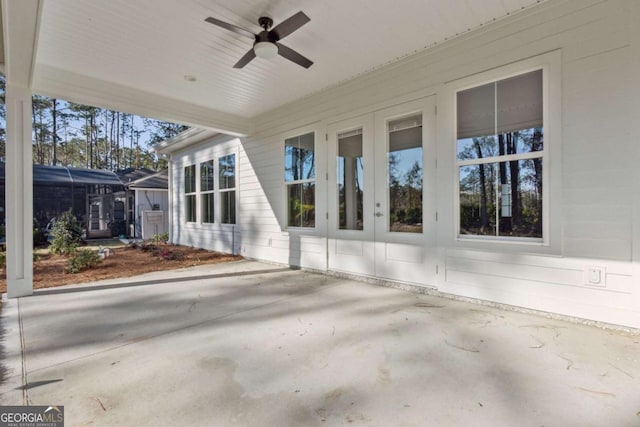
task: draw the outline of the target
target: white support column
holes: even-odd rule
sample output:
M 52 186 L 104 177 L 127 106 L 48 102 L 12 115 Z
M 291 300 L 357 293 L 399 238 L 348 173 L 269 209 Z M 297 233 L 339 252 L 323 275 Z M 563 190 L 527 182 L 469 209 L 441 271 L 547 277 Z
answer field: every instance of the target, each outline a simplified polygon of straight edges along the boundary
M 7 281 L 7 291 L 9 299 L 33 294 L 33 208 L 31 124 L 32 120 L 31 92 L 28 88 L 14 85 L 8 83 L 6 87 L 6 176 L 5 180 L 6 190 L 6 233 L 7 255 L 6 265 Z
M 631 86 L 634 88 L 629 92 L 634 99 L 629 135 L 635 139 L 635 149 L 632 155 L 634 156 L 636 166 L 640 161 L 640 85 L 637 84 L 637 76 L 640 71 L 640 27 L 632 23 L 635 17 L 640 16 L 640 2 L 636 1 L 629 1 L 630 8 L 628 29 L 630 27 L 631 35 L 631 50 L 632 66 L 635 71 L 632 71 Z M 637 189 L 640 184 L 640 168 L 635 167 L 633 173 L 633 183 L 631 187 L 636 189 L 629 194 L 633 199 L 633 205 L 632 228 L 633 232 L 632 239 L 632 253 L 633 275 L 635 286 L 633 290 L 636 306 L 636 310 L 640 312 L 640 194 Z

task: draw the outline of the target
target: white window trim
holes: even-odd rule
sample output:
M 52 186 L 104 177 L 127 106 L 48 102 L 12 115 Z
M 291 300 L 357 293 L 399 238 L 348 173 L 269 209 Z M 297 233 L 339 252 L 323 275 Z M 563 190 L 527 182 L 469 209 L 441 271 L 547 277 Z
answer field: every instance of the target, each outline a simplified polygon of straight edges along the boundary
M 425 175 L 425 165 L 428 165 L 427 157 L 429 154 L 429 141 L 426 140 L 424 130 L 421 135 L 422 163 L 422 212 L 423 228 L 421 232 L 412 233 L 402 232 L 391 232 L 390 215 L 389 211 L 391 207 L 390 192 L 388 188 L 385 192 L 385 201 L 387 209 L 386 218 L 385 233 L 392 233 L 396 236 L 403 236 L 400 238 L 412 238 L 410 236 L 424 236 L 430 233 L 428 220 L 425 216 L 428 208 L 427 204 L 429 199 L 427 192 L 429 191 Z M 390 150 L 390 135 L 389 126 L 390 122 L 401 119 L 416 116 L 420 116 L 421 123 L 420 127 L 426 126 L 425 121 L 426 112 L 423 107 L 387 117 L 384 119 L 384 132 L 385 156 L 388 158 Z M 385 163 L 384 175 L 388 186 L 390 174 L 388 160 Z
M 241 217 L 239 209 L 240 201 L 240 147 L 233 141 L 238 138 L 224 135 L 224 137 L 207 140 L 188 150 L 180 153 L 181 161 L 176 161 L 172 170 L 180 175 L 179 179 L 175 181 L 175 185 L 180 185 L 178 195 L 180 199 L 178 208 L 185 228 L 193 230 L 222 231 L 230 231 L 239 226 Z M 235 204 L 236 215 L 234 224 L 221 223 L 221 218 L 219 192 L 218 159 L 230 155 L 235 155 L 235 189 L 236 193 Z M 200 165 L 208 161 L 213 161 L 214 167 L 214 190 L 203 192 L 201 188 Z M 202 209 L 202 194 L 214 192 L 214 223 L 203 222 Z M 189 193 L 184 193 L 184 168 L 195 165 L 196 181 L 195 192 Z M 196 195 L 196 222 L 186 222 L 186 194 Z M 228 146 L 220 146 L 223 144 L 233 144 Z
M 450 156 L 453 184 L 453 246 L 461 248 L 497 248 L 501 246 L 508 249 L 516 245 L 527 247 L 527 251 L 554 254 L 561 254 L 561 189 L 561 116 L 562 112 L 561 97 L 561 51 L 554 51 L 514 63 L 499 67 L 448 83 L 445 94 L 450 100 L 450 131 Z M 457 123 L 456 102 L 456 93 L 465 90 L 539 69 L 543 69 L 543 120 L 544 132 L 543 169 L 543 239 L 502 236 L 477 236 L 460 234 L 459 177 L 459 166 L 464 165 L 465 161 L 457 161 L 456 136 Z M 499 161 L 507 161 L 509 156 L 502 156 Z M 497 158 L 493 158 L 486 163 L 495 163 Z M 540 157 L 537 153 L 533 153 L 532 157 Z

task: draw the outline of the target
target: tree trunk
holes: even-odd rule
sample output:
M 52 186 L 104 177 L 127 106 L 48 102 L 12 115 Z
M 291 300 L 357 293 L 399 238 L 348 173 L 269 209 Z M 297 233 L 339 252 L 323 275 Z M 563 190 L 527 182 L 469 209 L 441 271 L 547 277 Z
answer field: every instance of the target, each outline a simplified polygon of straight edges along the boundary
M 130 139 L 130 143 L 129 162 L 129 168 L 133 167 L 133 159 L 134 151 L 133 153 L 134 145 L 134 134 L 133 115 L 132 118 Z
M 55 97 L 52 101 L 52 142 L 53 154 L 52 165 L 55 166 L 57 165 L 57 100 Z
M 510 161 L 509 165 L 511 181 L 511 204 L 512 224 L 514 225 L 520 224 L 521 218 L 521 210 L 519 194 L 519 161 Z M 514 133 L 507 133 L 507 154 L 516 154 L 516 139 Z
M 117 119 L 116 128 L 117 129 L 116 136 L 116 149 L 115 151 L 116 155 L 115 170 L 118 170 L 120 167 L 120 135 L 121 131 L 120 126 L 120 114 L 118 111 L 116 114 L 116 121 Z
M 114 139 L 114 129 L 116 120 L 115 119 L 116 113 L 112 111 L 111 120 L 111 125 L 109 129 L 109 135 L 107 159 L 108 168 L 113 171 L 114 163 L 114 147 L 113 143 Z M 109 126 L 108 125 L 108 115 L 109 114 L 105 113 L 105 127 Z
M 90 115 L 89 141 L 89 168 L 93 170 L 94 162 L 94 158 L 93 154 L 94 150 L 94 143 L 93 139 L 94 133 L 94 127 L 95 113 L 91 112 Z
M 481 232 L 484 232 L 485 227 L 488 227 L 489 224 L 488 219 L 487 198 L 486 185 L 485 164 L 480 164 L 479 169 L 481 188 L 481 207 L 480 211 L 481 217 Z M 479 159 L 483 159 L 482 151 L 479 143 L 474 138 L 474 145 L 476 149 L 476 153 Z
M 90 154 L 90 140 L 91 134 L 88 119 L 89 121 L 89 116 L 85 116 L 85 126 L 86 132 L 85 137 L 86 141 L 85 152 L 85 167 L 89 168 Z
M 539 213 L 536 217 L 535 226 L 536 232 L 540 235 L 542 235 L 542 201 L 543 179 L 542 170 L 543 166 L 541 157 L 533 159 L 535 177 L 535 181 L 537 192 L 537 212 Z M 540 130 L 536 129 L 534 132 L 533 141 L 533 146 L 536 150 L 540 148 L 542 144 L 542 134 Z

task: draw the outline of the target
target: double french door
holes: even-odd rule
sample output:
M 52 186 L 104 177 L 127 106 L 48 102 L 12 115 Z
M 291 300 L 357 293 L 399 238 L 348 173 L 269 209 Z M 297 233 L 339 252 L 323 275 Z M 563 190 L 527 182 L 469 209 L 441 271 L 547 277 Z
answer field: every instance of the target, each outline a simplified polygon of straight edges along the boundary
M 332 270 L 404 282 L 426 285 L 436 285 L 435 214 L 435 97 L 428 97 L 351 119 L 330 124 L 328 128 L 328 213 L 328 268 Z

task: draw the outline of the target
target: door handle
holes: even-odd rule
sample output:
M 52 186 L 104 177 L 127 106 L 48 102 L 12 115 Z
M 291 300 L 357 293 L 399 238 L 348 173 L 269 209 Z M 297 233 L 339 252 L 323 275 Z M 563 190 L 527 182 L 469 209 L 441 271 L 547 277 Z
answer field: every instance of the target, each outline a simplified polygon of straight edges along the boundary
M 382 217 L 383 215 L 384 214 L 380 212 L 376 212 L 375 215 L 377 217 Z

